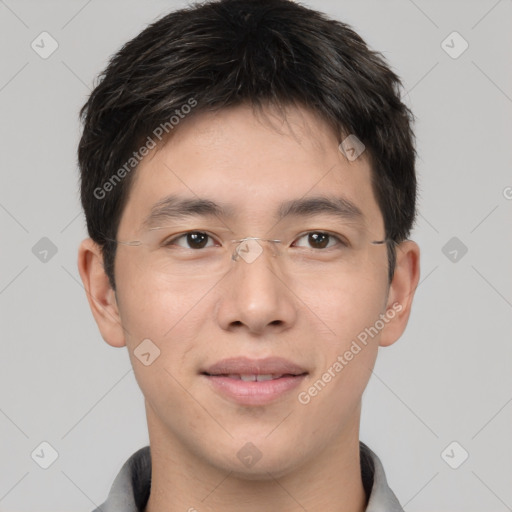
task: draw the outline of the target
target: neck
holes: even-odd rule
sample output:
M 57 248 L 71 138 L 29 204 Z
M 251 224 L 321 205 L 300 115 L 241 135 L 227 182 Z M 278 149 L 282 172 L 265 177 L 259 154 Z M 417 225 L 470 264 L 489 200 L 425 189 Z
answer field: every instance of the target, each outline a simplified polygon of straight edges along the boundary
M 237 512 L 242 509 L 246 512 L 274 511 L 285 512 L 338 512 L 363 512 L 366 508 L 367 498 L 362 484 L 359 448 L 359 419 L 322 453 L 304 462 L 303 466 L 277 477 L 268 472 L 264 478 L 252 479 L 212 466 L 185 447 L 160 424 L 155 417 L 148 414 L 152 467 L 152 477 L 150 497 L 144 512 Z

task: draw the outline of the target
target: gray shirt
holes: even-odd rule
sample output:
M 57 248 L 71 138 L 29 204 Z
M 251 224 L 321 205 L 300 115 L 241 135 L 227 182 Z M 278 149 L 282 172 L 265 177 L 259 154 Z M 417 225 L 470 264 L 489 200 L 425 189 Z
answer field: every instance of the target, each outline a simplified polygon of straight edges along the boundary
M 146 446 L 133 454 L 124 464 L 114 481 L 106 501 L 92 512 L 143 512 L 149 498 L 151 483 L 151 464 L 150 447 Z M 368 497 L 366 512 L 404 512 L 395 495 L 388 485 L 382 464 L 376 454 L 367 447 L 364 443 L 360 442 L 361 471 L 364 489 Z

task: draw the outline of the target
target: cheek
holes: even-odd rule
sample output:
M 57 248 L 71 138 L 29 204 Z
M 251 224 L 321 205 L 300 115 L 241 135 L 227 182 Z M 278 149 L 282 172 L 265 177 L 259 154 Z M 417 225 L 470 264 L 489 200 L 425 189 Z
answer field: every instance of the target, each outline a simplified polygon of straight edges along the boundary
M 135 266 L 126 266 L 119 273 L 120 278 L 118 282 L 123 285 L 118 287 L 119 299 L 119 309 L 126 334 L 126 340 L 131 361 L 137 381 L 144 395 L 156 410 L 169 411 L 179 406 L 181 411 L 189 407 L 190 397 L 184 390 L 183 386 L 188 387 L 190 375 L 184 371 L 190 369 L 189 353 L 197 348 L 198 340 L 205 339 L 198 334 L 204 327 L 207 303 L 203 299 L 207 291 L 206 286 L 188 286 L 164 279 L 150 271 L 144 272 Z M 144 365 L 143 348 L 145 353 L 150 352 L 150 361 L 157 355 L 149 365 Z
M 383 311 L 386 299 L 387 292 L 386 269 L 370 265 L 368 267 L 340 273 L 323 278 L 319 276 L 314 280 L 295 287 L 294 291 L 304 306 L 304 312 L 308 314 L 323 331 L 340 351 L 346 343 L 353 339 L 366 327 L 372 325 Z
M 382 310 L 384 291 L 376 292 L 374 281 L 365 285 L 363 280 L 350 284 L 346 281 L 334 283 L 327 293 L 316 297 L 318 311 L 321 311 L 321 322 L 317 323 L 320 329 L 322 325 L 326 325 L 326 334 L 320 336 L 316 345 L 321 354 L 317 368 L 302 390 L 303 405 L 307 401 L 305 406 L 312 416 L 330 418 L 329 425 L 343 426 L 358 406 L 363 392 L 369 380 L 377 357 L 379 334 L 369 330 L 378 320 Z M 324 308 L 319 308 L 321 300 Z
M 349 337 L 343 332 L 343 339 L 339 337 L 336 344 L 330 345 L 325 357 L 325 362 L 305 384 L 297 398 L 300 405 L 303 422 L 303 429 L 311 443 L 318 443 L 320 439 L 327 440 L 335 438 L 342 432 L 358 428 L 353 419 L 359 417 L 358 409 L 361 403 L 361 398 L 371 376 L 377 355 L 377 344 L 373 342 L 365 344 Z
M 183 330 L 187 328 L 192 329 L 199 324 L 196 317 L 199 310 L 198 306 L 211 288 L 211 283 L 195 280 L 193 276 L 183 276 L 183 279 L 172 278 L 140 264 L 135 258 L 129 259 L 120 259 L 116 272 L 118 287 L 119 304 L 123 323 L 131 338 L 138 338 L 143 337 L 154 338 L 156 342 L 167 342 L 180 333 L 187 337 Z
M 321 350 L 316 371 L 303 390 L 306 394 L 305 401 L 311 400 L 311 410 L 318 409 L 318 414 L 326 414 L 331 405 L 335 407 L 332 412 L 337 421 L 343 422 L 342 416 L 357 406 L 361 395 L 370 377 L 377 355 L 379 334 L 369 330 L 378 321 L 383 310 L 386 294 L 386 280 L 382 278 L 383 271 L 371 266 L 364 270 L 343 274 L 331 279 L 323 288 L 304 287 L 300 292 L 304 298 L 304 302 L 313 313 L 319 343 L 317 347 Z

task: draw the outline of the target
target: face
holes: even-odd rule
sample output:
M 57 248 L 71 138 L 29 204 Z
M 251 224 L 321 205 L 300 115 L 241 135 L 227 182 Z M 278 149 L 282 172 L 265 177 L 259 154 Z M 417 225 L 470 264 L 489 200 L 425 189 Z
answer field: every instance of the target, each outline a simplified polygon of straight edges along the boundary
M 174 446 L 214 467 L 256 478 L 284 474 L 314 459 L 349 435 L 357 435 L 361 396 L 371 374 L 379 344 L 389 344 L 399 336 L 406 324 L 414 272 L 397 267 L 396 286 L 388 284 L 386 244 L 371 243 L 385 239 L 383 219 L 371 188 L 370 168 L 364 154 L 350 162 L 338 148 L 338 139 L 322 121 L 305 109 L 288 108 L 285 122 L 268 109 L 264 118 L 245 105 L 185 120 L 170 140 L 140 162 L 118 230 L 118 240 L 139 242 L 118 245 L 115 267 L 116 291 L 113 316 L 118 315 L 120 327 L 100 325 L 105 340 L 115 346 L 126 344 L 145 400 L 151 439 Z M 251 237 L 281 242 L 250 240 L 237 244 L 231 241 Z

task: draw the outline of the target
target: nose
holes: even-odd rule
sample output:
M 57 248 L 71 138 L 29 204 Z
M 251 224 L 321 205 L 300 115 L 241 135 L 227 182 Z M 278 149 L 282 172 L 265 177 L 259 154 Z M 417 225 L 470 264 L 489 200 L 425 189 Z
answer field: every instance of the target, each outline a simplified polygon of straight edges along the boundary
M 247 239 L 234 250 L 230 270 L 221 283 L 221 294 L 217 310 L 217 321 L 224 330 L 232 331 L 244 329 L 254 334 L 275 333 L 289 329 L 297 319 L 297 303 L 283 273 L 280 269 L 280 258 L 272 243 L 254 239 Z

